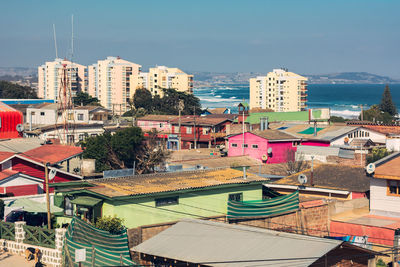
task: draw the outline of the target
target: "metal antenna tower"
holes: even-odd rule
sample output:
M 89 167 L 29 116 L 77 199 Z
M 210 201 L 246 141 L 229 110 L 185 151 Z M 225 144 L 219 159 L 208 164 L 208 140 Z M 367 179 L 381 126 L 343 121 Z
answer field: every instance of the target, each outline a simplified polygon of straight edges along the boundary
M 55 24 L 53 24 L 53 28 L 54 42 L 55 48 L 56 58 L 58 58 L 58 52 L 57 48 L 56 33 Z

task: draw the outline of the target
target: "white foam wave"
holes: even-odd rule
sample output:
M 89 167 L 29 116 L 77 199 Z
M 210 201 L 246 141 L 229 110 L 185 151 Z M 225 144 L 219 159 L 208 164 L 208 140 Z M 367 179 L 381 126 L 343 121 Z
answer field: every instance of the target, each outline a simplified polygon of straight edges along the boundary
M 360 111 L 348 110 L 331 110 L 331 116 L 340 116 L 346 118 L 354 118 L 359 116 L 360 115 Z
M 216 95 L 215 97 L 219 98 L 223 97 L 221 95 Z

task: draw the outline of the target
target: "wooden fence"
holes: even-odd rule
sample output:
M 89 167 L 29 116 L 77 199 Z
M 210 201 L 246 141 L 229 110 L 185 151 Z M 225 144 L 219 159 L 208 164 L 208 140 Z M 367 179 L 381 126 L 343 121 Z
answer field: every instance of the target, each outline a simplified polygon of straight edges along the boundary
M 24 225 L 23 228 L 25 232 L 25 236 L 24 243 L 42 246 L 44 247 L 55 248 L 55 230 L 50 230 L 38 227 Z
M 15 225 L 14 223 L 6 222 L 1 221 L 0 224 L 0 238 L 3 239 L 11 240 L 15 240 Z

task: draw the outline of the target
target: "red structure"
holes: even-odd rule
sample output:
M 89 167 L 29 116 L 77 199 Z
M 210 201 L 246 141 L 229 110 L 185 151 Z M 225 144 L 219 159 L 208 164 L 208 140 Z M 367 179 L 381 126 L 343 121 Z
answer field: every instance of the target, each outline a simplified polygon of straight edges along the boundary
M 23 115 L 21 112 L 7 105 L 2 102 L 0 102 L 0 139 L 4 139 L 17 138 L 22 137 Z M 16 127 L 21 124 L 20 128 Z

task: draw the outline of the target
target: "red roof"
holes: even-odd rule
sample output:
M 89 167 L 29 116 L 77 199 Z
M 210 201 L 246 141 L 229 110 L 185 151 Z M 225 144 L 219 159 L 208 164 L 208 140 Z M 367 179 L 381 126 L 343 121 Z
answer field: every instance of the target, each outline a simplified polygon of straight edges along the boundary
M 2 180 L 11 176 L 18 173 L 18 171 L 16 171 L 9 169 L 7 169 L 0 172 L 0 180 Z
M 5 152 L 1 151 L 0 154 L 0 162 L 14 155 L 16 153 L 12 152 Z
M 48 162 L 51 164 L 57 163 L 78 155 L 82 153 L 83 151 L 81 147 L 70 146 L 64 145 L 44 145 L 37 148 L 28 151 L 23 153 L 23 155 L 32 159 L 43 163 Z

